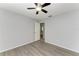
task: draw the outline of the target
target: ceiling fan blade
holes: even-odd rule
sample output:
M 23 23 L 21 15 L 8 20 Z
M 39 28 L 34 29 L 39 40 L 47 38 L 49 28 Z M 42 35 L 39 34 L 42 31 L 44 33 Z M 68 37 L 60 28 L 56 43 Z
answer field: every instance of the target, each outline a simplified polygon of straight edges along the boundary
M 36 9 L 34 8 L 26 8 L 29 9 Z
M 47 11 L 43 9 L 41 11 L 45 13 L 47 13 Z
M 51 4 L 52 3 L 46 3 L 41 6 L 44 7 L 45 7 Z
M 37 6 L 39 4 L 37 3 L 33 3 Z
M 40 13 L 38 12 L 40 11 L 36 11 L 36 14 Z

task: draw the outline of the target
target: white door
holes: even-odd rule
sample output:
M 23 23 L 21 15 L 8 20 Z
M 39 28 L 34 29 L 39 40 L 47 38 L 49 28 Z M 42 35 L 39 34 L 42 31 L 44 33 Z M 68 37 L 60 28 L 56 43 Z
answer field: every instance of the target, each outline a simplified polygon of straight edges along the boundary
M 40 23 L 36 22 L 35 25 L 35 41 L 40 40 Z

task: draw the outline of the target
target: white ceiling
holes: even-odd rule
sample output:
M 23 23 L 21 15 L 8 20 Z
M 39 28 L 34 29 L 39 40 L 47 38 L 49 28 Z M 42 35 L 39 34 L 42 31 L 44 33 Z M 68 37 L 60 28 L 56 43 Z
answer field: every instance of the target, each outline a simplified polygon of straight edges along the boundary
M 77 3 L 53 3 L 50 5 L 44 8 L 44 9 L 48 11 L 48 13 L 46 14 L 42 12 L 41 11 L 38 15 L 34 14 L 36 13 L 36 10 L 29 10 L 26 8 L 31 7 L 35 7 L 34 3 L 0 3 L 0 8 L 14 12 L 24 15 L 30 17 L 34 19 L 40 20 L 44 20 L 50 18 L 48 16 L 52 15 L 52 17 L 56 15 L 57 15 L 70 11 L 74 10 L 78 10 L 79 8 L 79 4 Z M 43 3 L 42 2 L 42 4 L 43 4 Z

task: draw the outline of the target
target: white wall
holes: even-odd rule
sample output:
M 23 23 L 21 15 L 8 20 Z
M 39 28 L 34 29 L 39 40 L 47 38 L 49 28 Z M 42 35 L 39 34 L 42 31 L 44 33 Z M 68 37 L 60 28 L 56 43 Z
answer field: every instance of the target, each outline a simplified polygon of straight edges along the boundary
M 34 28 L 35 30 L 34 25 L 35 25 L 34 22 L 35 24 L 34 20 L 32 20 L 24 16 L 14 13 L 4 10 L 1 10 L 0 8 L 0 52 L 10 49 L 20 46 L 26 44 L 30 43 L 34 41 L 34 36 L 35 38 L 34 33 Z
M 45 36 L 46 42 L 57 45 L 58 46 L 71 50 L 77 52 L 79 52 L 79 11 L 70 11 L 72 12 L 65 13 L 58 16 L 52 17 L 52 18 L 47 20 L 45 23 L 46 23 L 45 28 Z

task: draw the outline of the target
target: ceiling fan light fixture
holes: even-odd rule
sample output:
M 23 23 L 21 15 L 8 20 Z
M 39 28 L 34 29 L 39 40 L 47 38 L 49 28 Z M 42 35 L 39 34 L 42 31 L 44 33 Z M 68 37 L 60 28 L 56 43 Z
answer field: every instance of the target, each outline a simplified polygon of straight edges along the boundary
M 36 7 L 37 12 L 38 11 L 41 11 L 42 8 L 40 7 Z
M 35 9 L 36 11 L 36 15 L 39 14 L 40 10 L 41 11 L 45 13 L 48 13 L 48 11 L 44 9 L 43 8 L 51 4 L 52 3 L 45 3 L 41 5 L 41 3 L 34 3 L 36 7 L 34 8 L 30 7 L 32 8 L 26 8 L 29 9 Z

